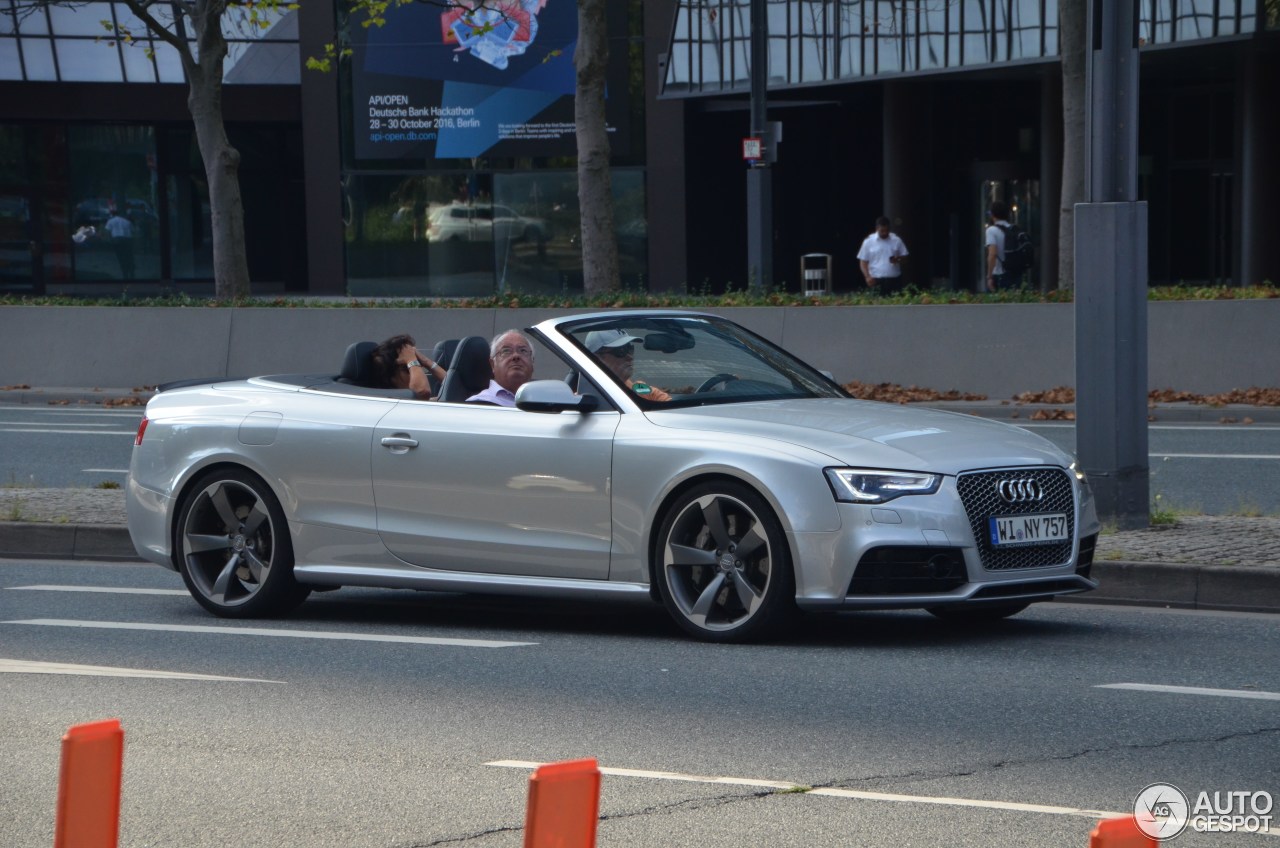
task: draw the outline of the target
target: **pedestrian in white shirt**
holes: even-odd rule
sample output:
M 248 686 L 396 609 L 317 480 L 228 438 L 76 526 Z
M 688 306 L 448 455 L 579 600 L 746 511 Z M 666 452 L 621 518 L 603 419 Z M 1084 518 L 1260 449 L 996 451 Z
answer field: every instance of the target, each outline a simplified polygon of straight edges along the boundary
M 900 289 L 904 282 L 902 274 L 902 259 L 909 255 L 903 240 L 890 230 L 891 223 L 888 217 L 882 216 L 876 219 L 876 230 L 864 240 L 857 255 L 862 273 L 867 286 L 882 293 L 892 293 Z

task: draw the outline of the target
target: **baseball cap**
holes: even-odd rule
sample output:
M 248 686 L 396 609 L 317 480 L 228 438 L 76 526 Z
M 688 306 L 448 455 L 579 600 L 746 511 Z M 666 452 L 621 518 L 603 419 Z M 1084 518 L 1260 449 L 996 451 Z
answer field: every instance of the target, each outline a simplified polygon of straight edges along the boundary
M 590 331 L 586 337 L 584 343 L 589 352 L 594 353 L 605 347 L 614 347 L 641 340 L 640 338 L 628 334 L 620 329 Z

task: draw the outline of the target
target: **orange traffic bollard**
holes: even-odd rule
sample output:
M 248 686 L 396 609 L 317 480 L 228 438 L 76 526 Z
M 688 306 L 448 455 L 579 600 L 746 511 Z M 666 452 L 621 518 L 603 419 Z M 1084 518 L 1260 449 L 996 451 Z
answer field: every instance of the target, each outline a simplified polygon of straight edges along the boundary
M 123 750 L 123 730 L 117 718 L 72 726 L 62 740 L 62 747 L 54 846 L 58 848 L 115 848 L 118 842 Z
M 597 828 L 601 774 L 593 757 L 544 765 L 531 774 L 525 830 L 524 848 L 594 848 Z
M 1160 844 L 1159 839 L 1146 835 L 1139 827 L 1133 815 L 1100 821 L 1091 834 L 1089 848 L 1157 848 Z

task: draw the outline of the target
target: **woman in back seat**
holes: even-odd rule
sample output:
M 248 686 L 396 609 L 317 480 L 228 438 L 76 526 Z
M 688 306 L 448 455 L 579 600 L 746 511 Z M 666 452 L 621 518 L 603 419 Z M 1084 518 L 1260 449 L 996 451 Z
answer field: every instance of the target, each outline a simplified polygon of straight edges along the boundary
M 387 388 L 407 388 L 412 390 L 417 398 L 424 400 L 432 400 L 428 371 L 441 380 L 445 377 L 445 370 L 416 348 L 416 343 L 411 335 L 402 334 L 391 337 L 379 344 L 371 354 L 376 387 Z

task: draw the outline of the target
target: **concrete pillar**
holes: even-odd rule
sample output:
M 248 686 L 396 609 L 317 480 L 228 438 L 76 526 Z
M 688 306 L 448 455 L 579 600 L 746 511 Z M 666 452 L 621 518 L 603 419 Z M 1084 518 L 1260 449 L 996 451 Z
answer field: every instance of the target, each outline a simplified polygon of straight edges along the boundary
M 1267 280 L 1280 283 L 1280 245 L 1272 235 L 1280 218 L 1280 178 L 1280 170 L 1275 163 L 1275 152 L 1280 144 L 1280 122 L 1277 118 L 1275 107 L 1280 91 L 1276 78 L 1280 65 L 1275 55 L 1261 53 L 1253 43 L 1239 46 L 1237 73 L 1237 105 L 1238 123 L 1235 185 L 1238 209 L 1237 230 L 1239 234 L 1235 281 L 1239 285 L 1251 285 Z
M 903 272 L 907 283 L 922 288 L 929 288 L 934 270 L 931 266 L 932 244 L 931 209 L 932 161 L 930 120 L 933 112 L 929 99 L 933 90 L 931 85 L 895 81 L 884 83 L 882 91 L 883 175 L 882 212 L 892 220 L 892 230 L 903 239 L 910 255 Z M 869 233 L 873 228 L 874 221 L 858 222 Z
M 666 49 L 677 4 L 674 0 L 649 0 L 644 4 L 645 100 L 647 165 L 646 170 L 646 200 L 648 228 L 648 291 L 685 291 L 689 282 L 687 218 L 686 213 L 685 104 L 683 100 L 657 100 L 666 64 L 659 59 Z
M 312 294 L 347 294 L 340 182 L 341 167 L 338 71 L 323 73 L 306 69 L 305 58 L 323 56 L 324 44 L 335 43 L 335 12 L 333 0 L 325 2 L 302 4 L 299 9 L 299 46 L 303 67 L 301 71 L 301 117 L 303 144 L 308 284 L 307 291 Z
M 1040 102 L 1040 167 L 1040 230 L 1035 236 L 1038 254 L 1040 289 L 1046 291 L 1057 287 L 1063 144 L 1062 82 L 1059 68 L 1056 64 L 1052 73 L 1048 73 L 1041 79 Z

